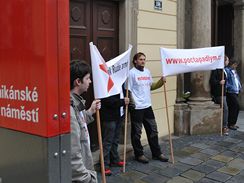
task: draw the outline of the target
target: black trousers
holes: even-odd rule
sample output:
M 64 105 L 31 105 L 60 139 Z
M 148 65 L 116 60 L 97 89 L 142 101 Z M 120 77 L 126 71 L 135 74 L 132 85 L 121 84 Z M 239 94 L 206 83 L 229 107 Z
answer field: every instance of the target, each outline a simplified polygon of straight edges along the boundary
M 231 93 L 226 93 L 226 97 L 229 111 L 228 120 L 228 126 L 232 126 L 236 124 L 238 118 L 240 106 L 239 108 L 238 95 L 239 94 Z
M 104 162 L 105 168 L 107 168 L 109 167 L 111 163 L 116 163 L 120 161 L 120 157 L 118 152 L 118 148 L 119 140 L 121 129 L 123 119 L 122 117 L 117 120 L 113 121 L 102 121 L 102 128 L 103 144 L 103 148 Z
M 149 145 L 153 156 L 158 157 L 161 153 L 161 151 L 159 146 L 158 137 L 157 125 L 155 119 L 153 111 L 151 107 L 144 109 L 134 109 L 130 110 L 131 122 L 131 138 L 132 144 L 134 151 L 135 156 L 137 157 L 143 155 L 143 148 L 140 140 L 141 138 L 142 128 L 142 124 L 144 127 L 146 132 Z

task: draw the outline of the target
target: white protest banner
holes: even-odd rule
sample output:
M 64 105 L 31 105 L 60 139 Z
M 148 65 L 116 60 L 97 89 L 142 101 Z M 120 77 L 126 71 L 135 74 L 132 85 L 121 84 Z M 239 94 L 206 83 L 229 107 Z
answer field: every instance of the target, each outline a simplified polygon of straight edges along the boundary
M 131 44 L 127 51 L 107 62 L 105 62 L 100 53 L 95 45 L 91 42 L 90 45 L 91 60 L 92 66 L 93 81 L 94 91 L 95 98 L 100 99 L 98 98 L 103 98 L 111 96 L 120 93 L 122 88 L 122 84 L 125 82 L 128 75 L 130 63 L 130 56 L 132 48 Z
M 194 49 L 174 49 L 160 48 L 161 60 L 162 64 L 163 76 L 175 75 L 177 74 L 190 72 L 199 71 L 210 70 L 219 69 L 223 69 L 224 67 L 224 46 L 219 46 L 217 47 L 200 48 Z

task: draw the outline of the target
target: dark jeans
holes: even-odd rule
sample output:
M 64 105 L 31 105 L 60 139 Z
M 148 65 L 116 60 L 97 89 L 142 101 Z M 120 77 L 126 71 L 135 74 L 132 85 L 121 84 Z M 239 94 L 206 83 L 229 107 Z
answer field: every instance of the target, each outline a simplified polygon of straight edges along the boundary
M 228 125 L 228 112 L 229 114 L 228 110 L 228 107 L 226 99 L 226 96 L 224 96 L 223 99 L 223 127 L 225 127 L 225 129 Z M 216 97 L 215 98 L 215 103 L 222 105 L 221 104 L 222 97 L 220 96 Z
M 238 94 L 232 93 L 226 93 L 227 102 L 229 110 L 228 125 L 228 126 L 232 126 L 236 124 L 239 113 L 239 107 L 240 109 L 238 99 Z
M 142 131 L 142 125 L 144 126 L 151 151 L 153 156 L 158 157 L 161 153 L 161 152 L 158 141 L 158 135 L 157 126 L 152 108 L 150 106 L 149 108 L 143 109 L 134 109 L 130 111 L 131 121 L 131 138 L 132 144 L 134 151 L 135 156 L 137 157 L 143 155 L 143 148 L 140 140 Z
M 102 127 L 103 145 L 104 163 L 105 167 L 109 167 L 111 163 L 116 163 L 120 161 L 120 159 L 118 151 L 119 138 L 121 130 L 121 126 L 122 124 L 123 118 L 119 119 L 117 120 L 119 121 L 103 121 L 102 123 Z

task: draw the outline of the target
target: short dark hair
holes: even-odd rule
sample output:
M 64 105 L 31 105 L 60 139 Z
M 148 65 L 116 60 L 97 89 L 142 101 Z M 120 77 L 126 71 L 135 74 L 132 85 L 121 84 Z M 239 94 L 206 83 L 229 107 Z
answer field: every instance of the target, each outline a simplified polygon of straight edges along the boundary
M 74 87 L 73 83 L 78 77 L 81 81 L 82 82 L 84 77 L 88 74 L 91 73 L 91 69 L 89 65 L 84 61 L 78 60 L 72 60 L 70 63 L 70 89 L 73 89 Z
M 233 64 L 237 64 L 238 66 L 239 62 L 237 59 L 233 58 L 232 58 L 230 59 L 229 60 L 229 64 L 227 65 L 232 66 Z
M 132 62 L 135 67 L 135 61 L 140 57 L 143 55 L 145 57 L 146 57 L 144 53 L 140 52 L 139 52 L 135 54 L 133 58 L 133 61 Z

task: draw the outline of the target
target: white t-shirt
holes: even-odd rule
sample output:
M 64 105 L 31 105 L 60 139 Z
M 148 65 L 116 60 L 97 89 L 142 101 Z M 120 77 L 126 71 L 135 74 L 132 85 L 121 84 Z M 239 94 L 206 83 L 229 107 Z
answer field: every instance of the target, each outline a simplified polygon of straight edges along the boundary
M 144 71 L 140 71 L 134 67 L 129 71 L 129 77 L 128 88 L 130 91 L 134 100 L 135 104 L 135 109 L 143 109 L 147 108 L 151 106 L 151 92 L 152 78 L 149 70 L 145 68 L 144 67 Z

